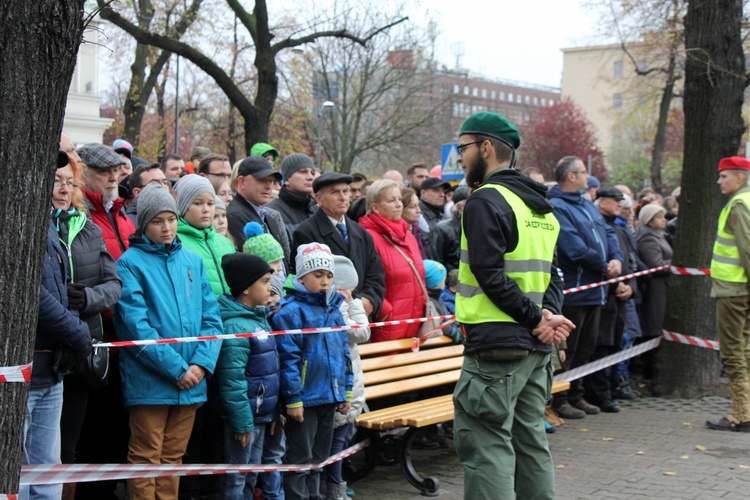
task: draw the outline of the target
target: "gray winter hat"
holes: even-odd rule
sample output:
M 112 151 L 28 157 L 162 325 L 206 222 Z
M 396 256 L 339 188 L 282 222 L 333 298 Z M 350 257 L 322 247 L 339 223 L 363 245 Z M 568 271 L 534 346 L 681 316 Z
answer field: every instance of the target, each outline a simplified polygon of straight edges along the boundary
M 184 215 L 198 196 L 205 192 L 209 193 L 214 197 L 215 191 L 209 180 L 205 177 L 194 174 L 189 174 L 179 179 L 173 188 L 177 196 L 177 206 L 180 215 Z
M 287 156 L 282 160 L 281 169 L 283 180 L 286 182 L 293 174 L 302 169 L 308 168 L 313 169 L 315 168 L 313 161 L 308 155 L 301 153 L 294 153 Z
M 214 195 L 216 209 L 219 209 L 226 210 L 226 204 L 216 195 Z
M 334 255 L 334 284 L 337 289 L 342 290 L 351 290 L 357 287 L 359 282 L 358 274 L 351 260 L 344 256 L 338 255 Z
M 169 211 L 177 215 L 177 208 L 175 200 L 166 187 L 158 184 L 150 183 L 139 193 L 138 200 L 138 207 L 136 220 L 138 229 L 144 231 L 150 221 L 158 214 L 165 211 Z

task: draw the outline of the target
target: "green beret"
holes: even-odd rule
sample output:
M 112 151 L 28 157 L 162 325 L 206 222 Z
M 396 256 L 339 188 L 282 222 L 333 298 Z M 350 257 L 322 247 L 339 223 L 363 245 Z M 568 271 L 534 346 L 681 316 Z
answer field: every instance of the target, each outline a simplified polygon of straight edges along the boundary
M 466 120 L 461 128 L 460 135 L 469 134 L 473 135 L 478 134 L 489 136 L 503 141 L 514 149 L 519 149 L 521 142 L 517 127 L 509 122 L 505 117 L 499 114 L 491 112 L 480 112 L 472 115 Z

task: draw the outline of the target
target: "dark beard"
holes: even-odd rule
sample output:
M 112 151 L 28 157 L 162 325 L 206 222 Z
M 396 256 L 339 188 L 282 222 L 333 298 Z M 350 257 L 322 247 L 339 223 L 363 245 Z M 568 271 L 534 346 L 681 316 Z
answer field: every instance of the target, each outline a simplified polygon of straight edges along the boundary
M 483 183 L 487 172 L 488 166 L 487 161 L 480 157 L 475 161 L 477 162 L 473 166 L 467 167 L 466 174 L 466 181 L 467 185 L 473 188 L 477 187 Z

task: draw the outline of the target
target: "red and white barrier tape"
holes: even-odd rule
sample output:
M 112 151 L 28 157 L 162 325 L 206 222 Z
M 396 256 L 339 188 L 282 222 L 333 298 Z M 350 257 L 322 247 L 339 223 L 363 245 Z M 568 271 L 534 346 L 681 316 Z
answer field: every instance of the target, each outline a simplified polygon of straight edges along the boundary
M 27 363 L 29 364 L 5 367 L 0 367 L 0 383 L 15 382 L 29 382 L 31 379 L 32 363 Z
M 16 494 L 0 494 L 0 500 L 18 500 L 18 495 Z
M 665 265 L 650 269 L 611 279 L 601 282 L 584 285 L 564 290 L 563 293 L 568 294 L 590 289 L 631 279 L 635 277 L 643 276 L 649 274 L 669 268 L 670 267 Z
M 662 330 L 662 338 L 669 341 L 711 349 L 715 350 L 719 350 L 719 343 L 718 341 L 701 338 L 677 333 L 665 330 Z
M 670 270 L 671 270 L 673 274 L 688 275 L 705 275 L 710 276 L 711 274 L 710 269 L 694 268 L 687 268 L 674 266 L 670 266 Z
M 318 470 L 330 464 L 345 459 L 370 445 L 369 440 L 364 440 L 330 457 L 323 462 L 316 464 L 291 465 L 287 464 L 271 465 L 243 464 L 68 464 L 46 465 L 22 465 L 20 483 L 24 485 L 39 485 L 86 482 L 110 480 L 122 480 L 142 478 L 189 476 L 198 475 L 217 475 L 234 473 L 265 472 L 297 472 Z
M 444 315 L 442 316 L 437 316 L 371 323 L 367 325 L 356 325 L 297 329 L 266 332 L 249 332 L 234 334 L 225 334 L 209 336 L 152 339 L 128 341 L 121 341 L 97 344 L 98 347 L 127 347 L 145 345 L 168 344 L 203 341 L 211 341 L 240 338 L 261 337 L 269 335 L 300 334 L 321 333 L 368 327 L 373 328 L 388 326 L 420 323 L 433 320 L 437 320 L 441 321 L 454 319 L 455 315 Z
M 567 371 L 554 376 L 553 381 L 565 381 L 570 382 L 576 380 L 585 376 L 621 362 L 658 347 L 662 338 L 657 337 L 643 343 L 584 365 Z

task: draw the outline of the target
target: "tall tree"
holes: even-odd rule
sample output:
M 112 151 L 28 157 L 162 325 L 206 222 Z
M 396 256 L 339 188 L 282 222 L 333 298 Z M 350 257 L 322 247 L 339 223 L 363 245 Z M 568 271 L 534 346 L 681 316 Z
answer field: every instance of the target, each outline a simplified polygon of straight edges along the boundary
M 154 89 L 158 84 L 157 80 L 172 54 L 164 49 L 159 51 L 146 44 L 136 43 L 135 56 L 130 68 L 131 76 L 130 84 L 123 108 L 123 112 L 125 121 L 123 135 L 136 149 L 140 143 L 141 126 L 149 99 Z M 164 32 L 178 41 L 189 28 L 195 19 L 201 6 L 202 0 L 193 0 L 184 12 L 179 12 L 178 8 L 182 2 L 174 2 L 166 6 L 165 12 L 159 12 L 158 22 L 164 24 Z M 138 26 L 146 30 L 150 30 L 157 11 L 153 4 L 152 0 L 136 0 L 133 6 L 136 12 L 135 17 Z M 172 22 L 174 17 L 178 18 L 176 22 Z
M 519 160 L 519 168 L 534 167 L 540 169 L 548 180 L 554 179 L 554 171 L 559 158 L 568 155 L 580 156 L 586 165 L 591 157 L 591 174 L 601 179 L 605 177 L 604 155 L 598 147 L 593 125 L 582 110 L 569 98 L 565 97 L 552 106 L 542 108 L 533 114 L 530 120 L 521 127 L 522 139 Z
M 716 167 L 721 158 L 737 154 L 745 127 L 742 118 L 743 94 L 748 82 L 742 43 L 742 0 L 705 0 L 689 2 L 685 20 L 686 64 L 684 102 L 685 122 L 685 148 L 679 221 L 673 263 L 678 266 L 707 268 L 710 262 L 718 215 L 726 199 L 722 198 L 716 185 Z M 656 391 L 681 397 L 696 397 L 718 382 L 719 358 L 713 351 L 667 342 L 660 347 Z M 716 338 L 714 302 L 709 296 L 710 282 L 708 278 L 673 276 L 671 280 L 665 329 L 702 337 Z
M 184 56 L 208 74 L 224 92 L 229 100 L 237 109 L 244 121 L 245 147 L 248 152 L 254 143 L 267 141 L 269 124 L 278 93 L 278 71 L 276 59 L 279 53 L 285 50 L 312 42 L 322 37 L 332 37 L 345 38 L 364 45 L 376 35 L 405 20 L 401 18 L 379 27 L 373 28 L 367 33 L 362 35 L 355 34 L 346 29 L 336 29 L 324 30 L 286 37 L 274 43 L 265 0 L 255 0 L 252 12 L 245 9 L 240 0 L 226 0 L 231 9 L 252 38 L 255 48 L 254 65 L 257 72 L 257 81 L 254 98 L 250 99 L 239 85 L 210 57 L 197 48 L 174 38 L 169 35 L 146 30 L 131 22 L 111 8 L 107 0 L 97 0 L 101 9 L 101 17 L 111 22 L 131 35 L 137 42 L 157 47 Z
M 28 363 L 32 357 L 38 311 L 42 264 L 55 166 L 67 95 L 84 29 L 83 1 L 38 0 L 33 2 L 0 2 L 0 66 L 3 70 L 3 83 L 0 88 L 0 174 L 3 180 L 3 195 L 0 199 L 0 361 L 0 366 L 13 366 Z M 28 383 L 0 383 L 0 454 L 3 458 L 0 467 L 0 494 L 18 492 L 21 454 Z

